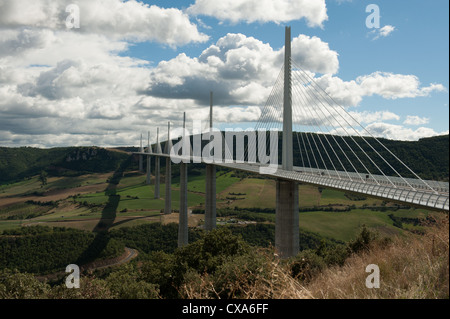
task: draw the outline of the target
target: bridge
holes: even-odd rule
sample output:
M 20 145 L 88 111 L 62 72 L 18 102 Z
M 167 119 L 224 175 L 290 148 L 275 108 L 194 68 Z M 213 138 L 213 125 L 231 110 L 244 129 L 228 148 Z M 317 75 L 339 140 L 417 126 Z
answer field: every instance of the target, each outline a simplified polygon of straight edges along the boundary
M 299 184 L 303 183 L 368 196 L 430 210 L 449 212 L 449 183 L 423 180 L 399 158 L 360 124 L 353 115 L 338 103 L 316 83 L 312 76 L 291 58 L 291 28 L 286 26 L 284 63 L 258 121 L 253 131 L 232 132 L 223 139 L 223 133 L 213 128 L 213 93 L 210 94 L 209 128 L 196 136 L 187 134 L 185 112 L 181 139 L 176 145 L 172 144 L 170 122 L 164 152 L 161 147 L 158 127 L 155 148 L 150 143 L 150 132 L 146 150 L 142 144 L 142 137 L 139 151 L 133 154 L 139 155 L 139 170 L 143 171 L 143 158 L 147 157 L 147 184 L 151 184 L 151 158 L 155 157 L 155 198 L 160 198 L 160 160 L 165 158 L 165 214 L 171 213 L 171 163 L 180 164 L 180 203 L 178 247 L 188 244 L 187 164 L 192 163 L 206 163 L 205 212 L 205 228 L 208 232 L 216 227 L 216 166 L 255 173 L 276 179 L 275 247 L 281 257 L 296 256 L 299 250 Z M 282 135 L 281 164 L 278 160 L 278 134 Z M 298 143 L 298 156 L 294 157 L 294 140 Z M 210 143 L 201 150 L 201 140 L 206 140 Z M 403 177 L 400 171 L 407 173 L 410 177 Z M 232 145 L 235 139 L 238 145 Z

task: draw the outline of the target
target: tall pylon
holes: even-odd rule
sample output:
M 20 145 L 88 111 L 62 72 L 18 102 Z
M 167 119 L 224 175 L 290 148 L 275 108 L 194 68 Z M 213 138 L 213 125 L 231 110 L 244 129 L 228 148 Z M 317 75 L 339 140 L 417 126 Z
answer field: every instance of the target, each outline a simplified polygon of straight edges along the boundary
M 146 184 L 149 185 L 151 184 L 151 158 L 150 154 L 152 154 L 152 150 L 150 142 L 150 131 L 148 131 L 148 136 L 147 153 L 150 155 L 147 155 L 147 167 L 146 171 L 147 173 Z
M 188 199 L 187 184 L 188 180 L 187 167 L 187 163 L 181 160 L 180 167 L 180 199 L 179 220 L 178 243 L 178 247 L 182 247 L 188 244 Z M 182 139 L 189 138 L 185 136 L 186 128 L 186 114 L 184 111 L 183 118 L 183 132 Z
M 282 167 L 284 170 L 293 171 L 293 143 L 292 120 L 292 97 L 291 74 L 291 28 L 286 26 L 285 31 L 285 48 L 284 71 L 284 84 L 283 107 L 283 123 L 282 156 Z
M 281 258 L 288 258 L 297 255 L 299 251 L 299 202 L 298 183 L 293 181 L 277 179 L 276 184 L 276 209 L 275 232 L 275 247 Z M 293 167 L 292 118 L 292 104 L 291 81 L 291 28 L 286 26 L 285 33 L 285 56 L 284 79 L 283 116 L 282 170 L 292 171 Z
M 211 164 L 206 164 L 206 171 L 205 208 L 205 230 L 209 231 L 216 228 L 216 169 L 215 165 Z M 210 95 L 210 139 L 212 134 L 213 128 L 213 93 L 211 90 Z
M 171 202 L 171 158 L 167 156 L 166 160 L 166 164 L 165 183 L 165 208 L 164 213 L 166 214 L 170 214 L 172 213 Z M 170 122 L 168 122 L 168 137 L 166 145 L 165 154 L 166 154 L 170 155 L 172 144 L 170 137 Z
M 154 198 L 159 200 L 160 196 L 160 156 L 156 156 L 155 159 L 155 183 Z M 162 154 L 161 147 L 159 140 L 159 126 L 157 129 L 156 154 Z
M 143 155 L 139 155 L 139 172 L 143 172 Z M 142 133 L 141 132 L 140 141 L 140 145 L 139 152 L 142 153 L 143 151 L 142 137 Z

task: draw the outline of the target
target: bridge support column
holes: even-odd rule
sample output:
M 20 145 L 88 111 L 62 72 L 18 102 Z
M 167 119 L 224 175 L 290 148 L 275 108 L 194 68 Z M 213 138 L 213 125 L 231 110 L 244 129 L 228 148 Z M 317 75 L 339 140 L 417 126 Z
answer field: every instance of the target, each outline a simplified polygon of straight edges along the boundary
M 146 180 L 146 184 L 149 185 L 151 184 L 151 156 L 148 155 L 147 158 L 147 170 L 146 168 L 147 175 Z
M 187 164 L 182 162 L 180 165 L 180 196 L 179 219 L 178 243 L 178 247 L 182 247 L 188 244 L 188 207 L 187 184 Z
M 297 255 L 299 251 L 299 202 L 298 183 L 279 179 L 276 183 L 276 210 L 275 233 L 275 247 L 281 258 L 288 258 Z
M 155 186 L 154 197 L 155 199 L 159 199 L 160 197 L 160 157 L 158 156 L 156 156 L 155 161 Z M 156 150 L 156 154 L 160 154 L 162 153 L 161 146 L 159 142 L 159 128 L 157 128 L 157 133 Z
M 160 158 L 161 157 L 157 156 L 155 158 L 155 184 L 154 197 L 155 199 L 159 199 L 160 197 Z
M 209 231 L 216 228 L 216 166 L 209 164 L 206 167 L 206 188 L 205 211 L 205 230 Z
M 215 165 L 207 164 L 206 167 L 206 181 L 205 216 L 205 230 L 208 231 L 213 230 L 216 226 L 216 169 Z M 210 134 L 212 134 L 213 124 L 213 92 L 210 92 Z
M 165 209 L 164 213 L 166 214 L 170 214 L 172 213 L 171 200 L 171 158 L 167 156 L 166 160 L 166 164 L 165 185 Z M 170 137 L 170 122 L 168 122 L 168 136 L 165 148 L 165 154 L 171 155 L 170 154 L 172 147 L 172 143 Z
M 171 160 L 170 158 L 166 158 L 166 164 L 165 183 L 165 208 L 164 213 L 167 214 L 171 214 L 172 210 L 171 205 Z
M 139 155 L 139 172 L 143 172 L 143 155 Z
M 147 155 L 147 164 L 146 171 L 147 173 L 146 184 L 149 185 L 151 184 L 151 156 L 149 155 Z M 150 132 L 148 132 L 148 138 L 147 153 L 151 154 L 152 152 L 152 148 L 150 144 Z
M 144 171 L 143 168 L 143 155 L 139 155 L 139 172 L 143 172 Z M 143 150 L 142 141 L 142 133 L 141 135 L 140 141 L 140 145 L 139 152 L 143 153 L 141 152 L 145 151 Z

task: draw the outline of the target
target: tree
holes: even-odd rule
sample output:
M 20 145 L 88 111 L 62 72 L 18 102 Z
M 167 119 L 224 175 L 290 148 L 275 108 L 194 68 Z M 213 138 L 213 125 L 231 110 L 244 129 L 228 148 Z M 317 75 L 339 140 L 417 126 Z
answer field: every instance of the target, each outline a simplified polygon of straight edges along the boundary
M 48 285 L 40 282 L 31 274 L 21 273 L 16 270 L 2 269 L 0 272 L 0 299 L 37 299 L 41 298 L 46 295 L 50 288 Z
M 48 175 L 46 171 L 42 170 L 39 176 L 39 181 L 41 182 L 41 186 L 47 185 L 47 177 Z
M 156 299 L 159 297 L 159 293 L 157 285 L 150 283 L 146 282 L 142 279 L 138 270 L 133 265 L 127 264 L 122 266 L 117 270 L 111 273 L 106 280 L 107 286 L 113 294 L 117 296 L 117 298 L 122 299 Z

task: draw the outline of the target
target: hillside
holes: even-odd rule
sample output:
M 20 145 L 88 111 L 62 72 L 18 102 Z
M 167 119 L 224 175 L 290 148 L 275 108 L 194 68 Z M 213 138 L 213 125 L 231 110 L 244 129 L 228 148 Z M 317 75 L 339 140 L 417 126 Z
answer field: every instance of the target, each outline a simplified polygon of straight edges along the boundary
M 348 158 L 359 172 L 366 172 L 365 167 L 369 169 L 372 174 L 382 174 L 365 154 L 374 160 L 377 165 L 386 175 L 397 176 L 390 165 L 404 177 L 415 178 L 413 174 L 393 157 L 379 142 L 380 142 L 424 180 L 449 181 L 449 135 L 444 135 L 421 139 L 417 141 L 401 141 L 378 138 L 379 143 L 372 137 L 350 137 L 324 134 L 302 133 L 294 132 L 293 145 L 294 166 L 309 166 L 307 160 L 309 156 L 312 167 L 317 167 L 314 159 L 314 155 L 320 168 L 325 168 L 324 163 L 328 169 L 332 169 L 334 164 L 337 170 L 342 170 L 341 162 L 347 171 L 354 171 L 353 166 L 345 159 Z M 278 138 L 278 160 L 281 165 L 282 139 L 282 133 L 280 132 Z M 377 152 L 387 160 L 388 164 L 378 157 Z M 209 142 L 202 140 L 202 149 Z M 317 147 L 321 152 L 322 156 L 318 154 Z M 165 143 L 161 143 L 163 149 L 165 149 Z M 324 145 L 327 152 L 322 149 Z M 336 154 L 341 160 L 336 159 Z M 330 159 L 326 154 L 330 154 Z
M 439 136 L 421 139 L 417 141 L 398 141 L 379 138 L 378 140 L 407 165 L 417 174 L 423 179 L 445 181 L 449 181 L 449 135 Z M 358 171 L 365 172 L 363 167 L 346 145 L 350 145 L 355 153 L 366 167 L 374 174 L 381 174 L 378 170 L 364 154 L 365 151 L 377 164 L 386 175 L 396 176 L 395 172 L 384 162 L 378 157 L 372 148 L 368 145 L 359 137 L 340 137 L 327 135 L 327 141 L 323 136 L 321 139 L 329 154 L 334 154 L 330 146 L 327 142 L 328 141 L 341 159 L 346 169 L 353 171 L 351 166 L 345 159 L 335 141 L 339 143 Z M 404 177 L 416 178 L 407 169 L 400 164 L 373 138 L 365 137 L 366 141 L 381 155 Z M 301 158 L 307 159 L 307 154 L 312 159 L 312 152 L 306 153 L 302 146 L 302 154 L 300 154 L 297 138 L 294 138 L 294 165 L 301 166 Z M 330 161 L 324 153 L 323 158 L 328 168 L 332 168 Z M 340 166 L 339 161 L 332 157 L 333 163 L 339 171 Z M 364 152 L 356 146 L 353 140 L 357 141 L 361 146 Z M 321 145 L 317 135 L 312 135 L 316 140 L 317 145 Z M 313 151 L 316 152 L 315 144 L 311 141 Z M 320 168 L 325 168 L 322 163 L 318 160 Z M 298 138 L 302 142 L 302 135 L 307 134 L 301 133 Z M 281 145 L 281 136 L 278 144 Z M 307 140 L 305 135 L 303 140 Z M 344 139 L 345 143 L 341 140 Z
M 55 176 L 75 176 L 88 173 L 104 173 L 114 171 L 128 156 L 127 154 L 113 151 L 97 147 L 69 147 L 45 149 L 27 147 L 13 148 L 0 147 L 0 184 L 8 182 L 18 181 L 24 178 L 39 174 L 43 169 L 49 174 Z
M 0 147 L 0 183 L 17 181 L 27 177 L 39 174 L 42 169 L 54 176 L 71 176 L 89 173 L 104 173 L 114 171 L 127 156 L 126 152 L 136 151 L 136 147 L 121 147 L 114 149 L 108 149 L 97 147 L 68 147 L 44 149 L 27 147 L 13 148 Z M 423 179 L 449 181 L 449 135 L 439 136 L 421 139 L 417 141 L 398 141 L 383 139 L 379 140 Z M 295 137 L 293 145 L 294 157 L 294 165 L 302 166 L 301 158 L 313 158 L 312 153 L 317 151 L 312 143 L 313 148 L 307 152 L 302 148 L 301 154 Z M 352 139 L 345 137 L 346 142 L 353 147 L 355 153 L 361 160 L 363 164 L 375 174 L 380 174 L 368 158 L 364 156 L 363 151 L 354 146 Z M 342 142 L 341 137 L 327 135 L 330 146 L 325 141 L 323 135 L 321 138 L 329 153 L 333 154 L 330 145 L 337 150 L 336 140 Z M 393 158 L 372 138 L 365 138 L 382 156 L 389 160 Z M 388 175 L 395 175 L 386 163 L 380 161 L 377 165 Z M 360 163 L 349 151 L 347 154 L 357 169 L 364 171 Z M 411 173 L 402 166 L 393 166 L 405 177 L 413 177 Z M 372 158 L 376 157 L 374 151 L 367 145 L 361 144 L 363 149 Z M 279 139 L 279 159 L 281 162 L 281 133 Z M 325 155 L 324 162 L 329 167 L 333 167 Z M 347 169 L 352 170 L 351 165 L 342 160 Z M 305 133 L 300 133 L 297 137 L 300 141 Z M 339 169 L 339 163 L 333 158 L 335 166 Z M 319 142 L 318 135 L 311 135 Z M 323 164 L 318 163 L 320 168 L 324 168 Z M 357 141 L 362 138 L 352 138 Z M 166 143 L 162 143 L 163 150 Z M 164 161 L 162 161 L 162 167 L 164 167 Z M 206 141 L 202 141 L 205 146 Z M 306 140 L 306 136 L 302 139 Z
M 250 246 L 239 237 L 234 235 L 224 226 L 208 233 L 189 245 L 169 252 L 155 251 L 138 257 L 130 263 L 113 269 L 82 274 L 80 289 L 66 289 L 63 279 L 55 285 L 40 282 L 31 274 L 5 269 L 0 269 L 0 298 L 89 299 L 233 299 L 426 299 L 449 299 L 449 251 L 448 216 L 442 216 L 426 227 L 424 235 L 409 234 L 405 237 L 383 238 L 363 227 L 358 237 L 344 245 L 323 242 L 319 247 L 302 251 L 295 257 L 284 260 L 279 259 L 272 248 L 259 248 Z M 370 273 L 366 272 L 367 265 L 376 265 L 380 268 L 379 287 L 374 289 L 367 285 Z M 136 237 L 133 232 L 129 232 L 128 243 L 132 243 Z M 176 225 L 168 225 L 175 230 Z M 162 242 L 168 239 L 161 237 Z

